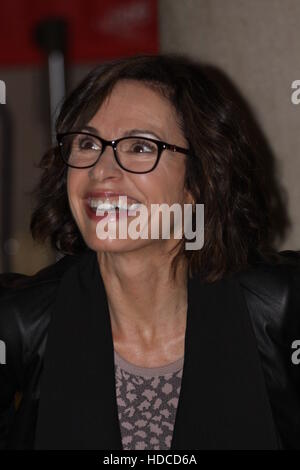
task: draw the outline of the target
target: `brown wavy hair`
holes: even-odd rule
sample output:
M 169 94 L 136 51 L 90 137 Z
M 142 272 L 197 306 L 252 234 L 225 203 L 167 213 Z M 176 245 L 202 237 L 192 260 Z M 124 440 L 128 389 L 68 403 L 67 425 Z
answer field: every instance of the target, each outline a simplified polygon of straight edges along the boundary
M 272 230 L 270 205 L 263 166 L 258 152 L 251 146 L 246 124 L 240 115 L 238 107 L 206 72 L 205 67 L 185 57 L 172 54 L 142 55 L 107 62 L 94 68 L 64 101 L 56 122 L 56 132 L 65 132 L 80 128 L 87 124 L 117 82 L 123 79 L 135 79 L 153 87 L 170 101 L 178 114 L 185 137 L 193 154 L 198 157 L 186 159 L 185 183 L 196 203 L 204 203 L 204 245 L 199 251 L 185 250 L 184 245 L 185 239 L 180 240 L 180 248 L 172 262 L 175 270 L 181 255 L 187 257 L 190 277 L 198 272 L 204 281 L 211 282 L 222 278 L 225 274 L 240 270 L 261 256 L 276 253 L 271 246 Z M 60 156 L 58 146 L 53 146 L 42 158 L 38 166 L 43 171 L 40 180 L 33 192 L 37 202 L 31 218 L 30 227 L 33 238 L 41 242 L 49 239 L 52 247 L 64 254 L 78 254 L 88 249 L 74 220 L 68 204 L 66 181 L 67 169 Z

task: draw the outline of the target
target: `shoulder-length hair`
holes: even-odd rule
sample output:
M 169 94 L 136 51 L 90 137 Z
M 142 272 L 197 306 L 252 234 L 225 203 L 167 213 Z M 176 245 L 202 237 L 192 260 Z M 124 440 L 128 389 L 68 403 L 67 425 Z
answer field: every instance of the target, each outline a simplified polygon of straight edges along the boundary
M 188 261 L 189 275 L 199 274 L 203 281 L 210 282 L 220 279 L 226 274 L 242 269 L 260 255 L 273 252 L 270 243 L 269 202 L 266 195 L 264 174 L 258 152 L 252 148 L 243 120 L 236 105 L 207 73 L 204 66 L 185 57 L 172 54 L 142 55 L 107 62 L 94 68 L 64 101 L 56 123 L 56 132 L 61 133 L 81 128 L 89 122 L 117 82 L 123 79 L 138 80 L 155 89 L 170 101 L 177 113 L 186 139 L 192 152 L 197 157 L 186 159 L 185 184 L 195 202 L 204 204 L 204 246 L 199 250 L 184 250 L 185 237 L 172 263 L 175 269 L 182 254 Z M 30 227 L 33 238 L 42 242 L 49 239 L 52 247 L 64 254 L 78 254 L 88 249 L 73 218 L 68 204 L 66 180 L 67 168 L 60 156 L 58 146 L 53 146 L 42 158 L 38 166 L 42 169 L 41 179 L 33 192 L 37 201 L 31 220 Z

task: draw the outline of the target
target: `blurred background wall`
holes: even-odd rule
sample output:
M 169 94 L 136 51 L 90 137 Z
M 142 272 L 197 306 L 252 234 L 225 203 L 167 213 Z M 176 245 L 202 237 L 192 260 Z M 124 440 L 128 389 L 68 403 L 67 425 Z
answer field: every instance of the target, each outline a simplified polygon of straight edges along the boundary
M 300 107 L 291 103 L 292 82 L 300 78 L 299 46 L 300 42 L 300 0 L 167 0 L 158 0 L 157 17 L 157 50 L 164 52 L 180 52 L 218 67 L 227 75 L 249 104 L 264 134 L 276 161 L 279 179 L 286 197 L 286 210 L 290 219 L 290 226 L 279 248 L 284 249 L 300 249 L 300 213 L 298 209 L 300 198 L 299 178 L 300 174 Z M 51 142 L 48 89 L 47 62 L 45 57 L 30 63 L 0 63 L 0 79 L 5 81 L 7 90 L 7 103 L 5 109 L 12 123 L 13 135 L 11 152 L 13 165 L 12 178 L 11 235 L 3 241 L 0 252 L 0 272 L 4 269 L 3 254 L 9 259 L 10 270 L 29 274 L 54 261 L 56 254 L 47 246 L 39 246 L 30 238 L 29 223 L 33 202 L 29 193 L 37 182 L 40 172 L 35 166 Z M 103 52 L 99 53 L 99 59 L 71 60 L 67 63 L 68 90 L 72 89 L 94 66 L 104 60 Z M 133 19 L 120 8 L 111 21 L 117 31 L 122 31 L 122 21 L 127 24 Z M 132 0 L 132 15 L 141 13 L 142 0 Z M 131 53 L 155 51 L 155 42 L 143 47 L 141 51 L 132 49 Z M 5 127 L 0 127 L 0 143 L 7 137 Z M 59 2 L 67 9 L 75 4 L 67 0 Z M 0 104 L 0 114 L 4 114 L 4 108 Z M 1 152 L 2 163 L 7 156 Z M 87 0 L 81 4 L 87 9 Z M 154 5 L 156 0 L 146 0 Z M 28 0 L 28 8 L 34 4 Z M 123 1 L 117 0 L 116 4 L 121 5 Z M 5 22 L 2 15 L 1 23 Z
M 291 83 L 300 79 L 300 0 L 290 0 L 160 0 L 160 39 L 161 51 L 183 53 L 218 67 L 228 76 L 250 105 L 277 163 L 278 177 L 286 194 L 286 207 L 290 220 L 290 227 L 280 245 L 280 249 L 300 249 L 300 107 L 291 102 Z

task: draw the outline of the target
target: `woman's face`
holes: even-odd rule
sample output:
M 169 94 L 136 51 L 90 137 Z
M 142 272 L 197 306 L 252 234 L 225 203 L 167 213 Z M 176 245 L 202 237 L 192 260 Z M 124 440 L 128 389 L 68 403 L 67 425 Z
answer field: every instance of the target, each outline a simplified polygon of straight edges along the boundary
M 154 170 L 145 174 L 136 174 L 125 171 L 119 166 L 114 157 L 112 147 L 107 147 L 94 167 L 85 169 L 68 168 L 67 186 L 70 208 L 77 225 L 87 245 L 96 252 L 125 252 L 147 247 L 168 249 L 178 243 L 178 239 L 151 238 L 150 224 L 151 214 L 151 204 L 160 204 L 164 203 L 170 206 L 175 203 L 182 205 L 191 201 L 188 194 L 184 188 L 185 161 L 187 157 L 183 154 L 164 150 L 158 164 Z M 130 80 L 123 80 L 118 82 L 104 102 L 88 124 L 103 138 L 107 140 L 113 140 L 124 136 L 129 133 L 136 135 L 160 140 L 186 148 L 188 147 L 187 143 L 177 121 L 177 116 L 171 104 L 157 92 L 138 81 Z M 91 210 L 88 206 L 92 201 L 97 205 L 99 200 L 109 202 L 118 199 L 118 196 L 110 196 L 109 192 L 127 196 L 127 202 L 132 203 L 136 201 L 147 207 L 149 216 L 148 223 L 147 238 L 132 239 L 128 234 L 124 239 L 110 237 L 106 239 L 100 239 L 97 234 L 97 225 L 100 219 L 91 214 Z M 127 226 L 138 217 L 139 212 L 127 218 Z M 118 226 L 120 220 L 112 213 L 109 217 Z M 107 195 L 100 194 L 107 191 Z

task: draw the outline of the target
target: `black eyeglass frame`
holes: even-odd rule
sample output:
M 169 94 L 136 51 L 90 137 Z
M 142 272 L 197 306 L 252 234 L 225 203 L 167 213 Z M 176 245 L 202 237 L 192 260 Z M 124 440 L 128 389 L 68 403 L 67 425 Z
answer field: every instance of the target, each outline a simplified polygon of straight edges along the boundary
M 83 169 L 90 168 L 97 164 L 101 156 L 104 152 L 107 146 L 111 146 L 113 150 L 114 156 L 116 161 L 121 168 L 126 171 L 137 174 L 143 174 L 148 173 L 154 170 L 158 164 L 162 154 L 163 150 L 169 150 L 173 152 L 183 153 L 190 156 L 194 156 L 190 152 L 190 150 L 166 142 L 151 138 L 147 137 L 139 136 L 129 136 L 123 137 L 110 141 L 106 140 L 99 136 L 88 132 L 80 131 L 69 131 L 71 132 L 57 133 L 56 137 L 59 148 L 62 146 L 62 141 L 63 137 L 70 135 L 87 135 L 97 139 L 101 142 L 102 148 L 96 160 L 93 164 L 80 167 L 68 163 L 60 150 L 60 154 L 65 164 L 70 167 L 78 169 Z M 153 167 L 149 170 L 143 172 L 137 171 L 129 170 L 122 165 L 118 157 L 117 152 L 117 146 L 120 141 L 125 140 L 131 139 L 132 138 L 140 138 L 156 144 L 158 149 L 156 161 Z

